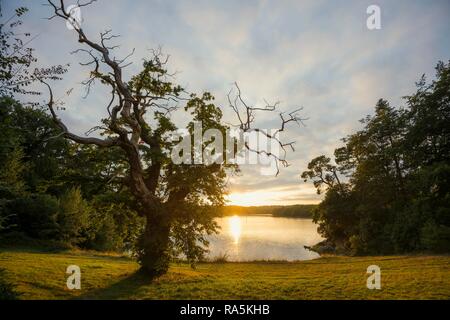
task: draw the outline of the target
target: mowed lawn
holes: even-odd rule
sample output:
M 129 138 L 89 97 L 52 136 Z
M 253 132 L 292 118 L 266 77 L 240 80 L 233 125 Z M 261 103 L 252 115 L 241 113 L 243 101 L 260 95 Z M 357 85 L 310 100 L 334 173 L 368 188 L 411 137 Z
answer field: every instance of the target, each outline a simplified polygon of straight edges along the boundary
M 0 249 L 0 268 L 6 268 L 9 279 L 17 285 L 17 290 L 22 293 L 22 299 L 450 299 L 450 256 L 430 256 L 324 257 L 312 261 L 292 262 L 212 263 L 201 263 L 194 270 L 188 264 L 173 264 L 167 274 L 154 280 L 150 280 L 138 273 L 138 264 L 130 258 L 93 252 L 73 251 L 51 253 L 28 249 Z M 70 265 L 78 265 L 81 269 L 81 290 L 68 290 L 66 286 L 67 275 L 66 268 Z M 368 265 L 378 265 L 381 269 L 381 290 L 369 290 L 366 286 Z

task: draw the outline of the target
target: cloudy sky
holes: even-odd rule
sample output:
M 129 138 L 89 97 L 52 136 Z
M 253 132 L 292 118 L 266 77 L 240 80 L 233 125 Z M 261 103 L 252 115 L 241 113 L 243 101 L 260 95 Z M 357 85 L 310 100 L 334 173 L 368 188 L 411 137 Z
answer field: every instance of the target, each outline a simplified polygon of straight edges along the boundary
M 281 112 L 303 106 L 302 117 L 308 118 L 304 126 L 291 126 L 285 139 L 296 141 L 296 151 L 287 155 L 291 166 L 283 169 L 277 177 L 261 175 L 258 166 L 245 166 L 240 177 L 230 177 L 230 203 L 248 205 L 314 203 L 321 201 L 311 184 L 301 182 L 300 175 L 311 158 L 321 154 L 331 155 L 335 147 L 340 146 L 340 139 L 360 127 L 358 120 L 370 113 L 379 97 L 387 99 L 395 106 L 403 104 L 401 97 L 413 92 L 415 83 L 423 73 L 433 77 L 436 61 L 450 59 L 450 0 L 343 1 L 299 0 L 293 1 L 215 0 L 171 1 L 164 0 L 143 1 L 100 0 L 91 6 L 82 8 L 83 28 L 90 37 L 98 38 L 99 32 L 110 29 L 122 36 L 115 41 L 122 46 L 116 52 L 117 57 L 123 57 L 135 48 L 131 66 L 127 68 L 127 75 L 136 72 L 151 49 L 161 46 L 170 57 L 169 71 L 177 71 L 177 81 L 191 92 L 209 91 L 215 95 L 217 103 L 226 107 L 226 96 L 235 81 L 239 83 L 247 103 L 262 106 L 264 99 L 270 102 L 280 101 Z M 23 28 L 37 36 L 30 45 L 35 48 L 40 64 L 46 65 L 71 63 L 70 70 L 61 82 L 55 84 L 55 91 L 65 99 L 67 110 L 60 115 L 74 132 L 82 133 L 96 124 L 105 113 L 106 91 L 98 86 L 88 98 L 83 99 L 83 89 L 80 83 L 87 75 L 88 70 L 76 64 L 85 57 L 69 54 L 79 47 L 74 31 L 68 30 L 62 20 L 46 20 L 51 14 L 50 8 L 42 5 L 45 0 L 13 1 L 2 0 L 3 17 L 8 17 L 16 6 L 25 5 L 31 10 L 24 18 Z M 367 6 L 377 4 L 381 9 L 381 30 L 367 30 Z M 260 127 L 273 128 L 278 126 L 275 115 L 262 115 L 257 121 Z M 67 97 L 63 94 L 71 87 L 74 93 Z M 231 114 L 227 111 L 225 115 L 231 122 Z M 67 1 L 68 6 L 76 1 Z

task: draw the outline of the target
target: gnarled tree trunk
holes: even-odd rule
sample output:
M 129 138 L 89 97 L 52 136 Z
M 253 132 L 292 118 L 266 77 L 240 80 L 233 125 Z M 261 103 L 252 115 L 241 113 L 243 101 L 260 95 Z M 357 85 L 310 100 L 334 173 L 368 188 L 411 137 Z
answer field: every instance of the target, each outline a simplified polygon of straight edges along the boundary
M 150 276 L 158 276 L 166 273 L 169 267 L 170 257 L 169 239 L 170 231 L 170 224 L 167 218 L 160 215 L 158 216 L 154 216 L 150 214 L 146 214 L 146 224 L 145 229 L 141 237 L 139 245 L 139 255 L 138 257 L 141 265 L 141 269 Z

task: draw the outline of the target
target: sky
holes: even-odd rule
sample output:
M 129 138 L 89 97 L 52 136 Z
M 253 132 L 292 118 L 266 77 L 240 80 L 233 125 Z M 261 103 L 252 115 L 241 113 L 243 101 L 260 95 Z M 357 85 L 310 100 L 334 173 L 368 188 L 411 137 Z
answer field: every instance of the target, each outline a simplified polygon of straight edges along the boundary
M 149 50 L 160 47 L 170 57 L 168 69 L 176 73 L 177 82 L 192 92 L 210 91 L 215 97 L 217 105 L 223 106 L 225 121 L 235 122 L 225 100 L 234 82 L 238 83 L 246 102 L 256 106 L 264 106 L 264 101 L 273 102 L 280 101 L 280 111 L 288 111 L 303 107 L 300 116 L 307 119 L 302 126 L 289 126 L 283 138 L 287 141 L 296 141 L 295 150 L 286 156 L 291 166 L 281 169 L 279 175 L 261 175 L 259 166 L 244 165 L 240 176 L 229 176 L 229 204 L 244 205 L 281 205 L 318 203 L 321 199 L 312 185 L 301 180 L 299 176 L 313 157 L 323 154 L 332 156 L 334 149 L 342 144 L 340 139 L 360 128 L 359 120 L 372 112 L 379 97 L 386 99 L 394 106 L 402 106 L 402 97 L 414 92 L 415 84 L 423 73 L 433 79 L 435 65 L 440 60 L 450 60 L 450 0 L 343 1 L 302 0 L 288 1 L 224 0 L 194 1 L 140 0 L 134 1 L 100 0 L 80 10 L 83 18 L 82 27 L 91 38 L 98 39 L 100 32 L 109 29 L 120 36 L 116 41 L 120 46 L 114 55 L 122 58 L 135 49 L 135 53 L 129 60 L 134 63 L 125 70 L 126 77 L 138 72 L 144 58 L 149 56 Z M 15 8 L 22 5 L 31 9 L 23 19 L 23 30 L 32 32 L 36 37 L 31 44 L 41 65 L 70 64 L 69 72 L 54 87 L 55 94 L 65 100 L 67 110 L 59 114 L 73 132 L 82 134 L 95 125 L 104 116 L 108 95 L 104 88 L 97 85 L 86 99 L 81 82 L 88 76 L 88 70 L 77 63 L 86 57 L 69 54 L 80 47 L 74 31 L 68 29 L 61 19 L 47 20 L 52 12 L 43 0 L 2 0 L 3 19 L 10 16 Z M 366 25 L 368 5 L 379 5 L 381 12 L 381 29 L 369 30 Z M 279 120 L 275 114 L 259 114 L 255 124 L 262 128 L 278 128 Z M 71 96 L 64 95 L 68 89 L 73 89 Z M 77 1 L 66 1 L 67 6 Z

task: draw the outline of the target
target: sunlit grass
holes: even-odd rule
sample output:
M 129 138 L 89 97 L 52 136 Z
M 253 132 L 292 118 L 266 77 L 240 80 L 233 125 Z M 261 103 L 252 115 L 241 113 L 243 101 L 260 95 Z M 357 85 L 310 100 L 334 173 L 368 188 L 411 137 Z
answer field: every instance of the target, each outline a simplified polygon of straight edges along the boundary
M 11 281 L 18 285 L 17 290 L 23 293 L 22 299 L 69 299 L 73 298 L 104 299 L 450 299 L 450 256 L 392 256 L 370 257 L 325 257 L 315 260 L 290 263 L 286 262 L 220 263 L 202 263 L 194 270 L 186 264 L 173 264 L 168 274 L 152 281 L 137 273 L 138 265 L 130 258 L 93 252 L 74 251 L 57 253 L 40 252 L 36 250 L 3 249 L 0 255 L 0 268 L 6 268 Z M 372 264 L 380 266 L 382 274 L 382 290 L 367 290 L 366 285 L 366 268 Z M 72 264 L 80 266 L 82 274 L 81 290 L 67 290 L 66 285 L 66 267 Z

